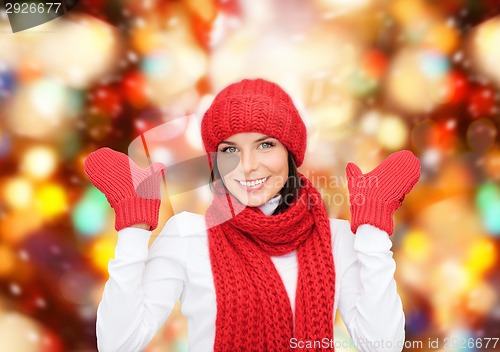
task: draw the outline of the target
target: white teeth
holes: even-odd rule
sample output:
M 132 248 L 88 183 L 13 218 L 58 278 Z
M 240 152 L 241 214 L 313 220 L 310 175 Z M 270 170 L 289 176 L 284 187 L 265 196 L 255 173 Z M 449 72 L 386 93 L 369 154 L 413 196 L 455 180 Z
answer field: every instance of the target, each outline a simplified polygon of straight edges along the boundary
M 255 181 L 247 182 L 243 181 L 239 181 L 241 185 L 245 186 L 249 186 L 252 187 L 263 183 L 267 178 L 263 178 L 263 179 Z

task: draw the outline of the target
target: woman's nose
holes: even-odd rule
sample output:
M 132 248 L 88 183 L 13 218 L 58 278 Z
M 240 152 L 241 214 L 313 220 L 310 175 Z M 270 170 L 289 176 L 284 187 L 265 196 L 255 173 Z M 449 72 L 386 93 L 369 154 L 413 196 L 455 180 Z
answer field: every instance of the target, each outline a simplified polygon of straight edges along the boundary
M 243 169 L 243 172 L 247 175 L 248 175 L 253 171 L 258 168 L 258 159 L 254 153 L 250 152 L 242 152 L 240 157 L 240 161 Z

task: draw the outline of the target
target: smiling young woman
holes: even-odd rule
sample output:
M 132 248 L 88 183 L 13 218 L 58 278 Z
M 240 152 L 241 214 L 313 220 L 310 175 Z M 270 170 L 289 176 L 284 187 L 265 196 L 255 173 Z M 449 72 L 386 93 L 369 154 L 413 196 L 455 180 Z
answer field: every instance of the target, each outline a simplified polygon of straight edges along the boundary
M 149 238 L 158 221 L 160 182 L 166 168 L 154 163 L 148 170 L 141 170 L 123 154 L 104 148 L 90 154 L 85 163 L 85 170 L 91 181 L 104 192 L 115 211 L 118 240 L 114 256 L 108 265 L 109 275 L 97 313 L 98 348 L 103 351 L 139 351 L 145 347 L 168 317 L 176 301 L 180 298 L 182 312 L 188 319 L 189 351 L 288 351 L 307 345 L 306 350 L 333 350 L 335 316 L 338 309 L 354 342 L 361 351 L 402 351 L 404 339 L 404 314 L 394 278 L 395 264 L 391 251 L 394 213 L 418 180 L 420 167 L 418 159 L 409 151 L 395 152 L 368 174 L 363 174 L 355 164 L 349 163 L 346 170 L 351 201 L 351 221 L 329 218 L 320 193 L 298 169 L 303 163 L 306 147 L 306 128 L 290 97 L 281 87 L 262 78 L 233 83 L 220 92 L 204 115 L 201 128 L 202 140 L 212 172 L 210 183 L 214 199 L 204 215 L 185 212 L 172 216 L 148 250 Z M 377 183 L 365 182 L 375 178 Z
M 277 139 L 258 133 L 251 133 L 238 133 L 221 142 L 218 147 L 216 169 L 220 172 L 218 176 L 222 175 L 224 186 L 243 204 L 254 207 L 261 206 L 280 193 L 289 178 L 288 152 L 285 146 Z M 237 167 L 239 163 L 242 167 Z
M 268 202 L 273 198 L 278 200 L 278 205 L 272 214 L 278 214 L 286 209 L 299 192 L 299 184 L 298 171 L 293 156 L 280 141 L 275 138 L 258 133 L 240 133 L 228 138 L 220 144 L 210 177 L 210 187 L 214 192 L 214 182 L 221 179 L 221 172 L 224 176 L 223 181 L 226 188 L 237 197 L 241 203 L 249 206 L 258 207 Z M 255 163 L 262 164 L 262 169 L 258 172 L 267 173 L 267 176 L 260 177 L 254 176 L 245 176 L 253 174 L 252 168 L 256 167 Z M 238 176 L 236 167 L 241 160 L 247 172 L 241 169 Z M 245 163 L 246 159 L 250 159 L 250 164 Z M 244 152 L 248 157 L 242 155 Z

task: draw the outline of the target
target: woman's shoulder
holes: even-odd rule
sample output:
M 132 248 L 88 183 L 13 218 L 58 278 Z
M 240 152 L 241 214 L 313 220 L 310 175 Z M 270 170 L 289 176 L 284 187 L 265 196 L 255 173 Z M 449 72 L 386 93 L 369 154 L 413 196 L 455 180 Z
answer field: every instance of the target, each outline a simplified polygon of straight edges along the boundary
M 171 216 L 165 224 L 160 232 L 151 245 L 150 250 L 150 257 L 157 257 L 155 256 L 175 258 L 178 262 L 184 262 L 185 260 L 192 242 L 191 238 L 206 238 L 206 229 L 203 215 L 193 213 L 184 211 Z
M 204 215 L 186 211 L 184 211 L 173 215 L 166 223 L 163 230 L 164 234 L 174 234 L 178 235 L 182 237 L 186 237 L 196 235 L 206 235 L 206 230 L 205 219 Z
M 340 219 L 334 219 L 330 218 L 330 223 L 332 239 L 332 250 L 336 268 L 340 278 L 345 270 L 352 262 L 356 260 L 356 255 L 354 249 L 354 243 L 355 237 L 351 231 L 350 223 L 348 220 Z
M 351 230 L 350 222 L 348 220 L 340 219 L 334 219 L 330 218 L 330 226 L 332 238 L 332 245 L 334 252 L 343 251 L 346 247 L 350 248 L 354 246 L 354 241 L 355 237 Z
M 352 234 L 350 227 L 350 222 L 347 220 L 343 219 L 339 219 L 329 218 L 330 223 L 330 227 L 332 234 L 333 237 L 338 236 L 349 234 L 353 235 Z

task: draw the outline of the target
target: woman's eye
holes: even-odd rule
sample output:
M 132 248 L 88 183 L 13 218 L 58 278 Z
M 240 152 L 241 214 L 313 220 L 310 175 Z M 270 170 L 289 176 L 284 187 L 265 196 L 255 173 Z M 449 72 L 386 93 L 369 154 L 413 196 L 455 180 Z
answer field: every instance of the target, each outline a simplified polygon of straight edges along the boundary
M 228 153 L 232 153 L 237 150 L 236 149 L 235 147 L 226 147 L 221 150 L 221 151 L 225 153 L 230 152 Z
M 275 143 L 271 142 L 264 142 L 260 145 L 265 149 L 269 148 L 275 145 Z

